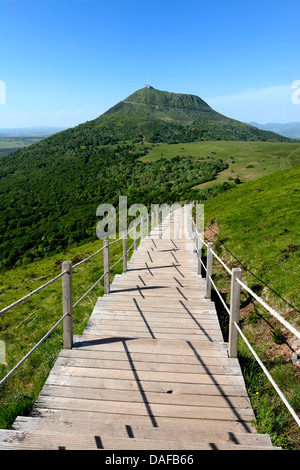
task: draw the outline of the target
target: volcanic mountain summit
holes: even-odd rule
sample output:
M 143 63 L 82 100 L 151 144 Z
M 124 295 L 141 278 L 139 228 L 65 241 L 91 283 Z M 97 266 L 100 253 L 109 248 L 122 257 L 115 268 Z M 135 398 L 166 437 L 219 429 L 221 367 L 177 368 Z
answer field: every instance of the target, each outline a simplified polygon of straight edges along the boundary
M 106 128 L 114 123 L 118 134 L 121 130 L 120 127 L 127 129 L 130 134 L 135 133 L 137 137 L 142 136 L 147 142 L 166 142 L 170 143 L 191 142 L 199 140 L 234 140 L 257 141 L 288 141 L 288 139 L 275 133 L 261 130 L 249 125 L 227 117 L 215 111 L 203 100 L 199 97 L 194 95 L 173 93 L 146 87 L 135 92 L 111 108 L 96 120 L 98 126 Z

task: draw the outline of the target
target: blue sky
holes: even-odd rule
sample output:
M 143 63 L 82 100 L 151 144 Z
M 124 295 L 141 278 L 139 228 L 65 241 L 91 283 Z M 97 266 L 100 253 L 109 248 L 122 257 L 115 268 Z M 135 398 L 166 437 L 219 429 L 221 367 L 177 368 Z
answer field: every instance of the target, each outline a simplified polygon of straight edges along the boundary
M 197 94 L 216 110 L 228 116 L 247 122 L 282 122 L 300 121 L 300 104 L 292 103 L 292 83 L 300 79 L 300 2 L 292 0 L 216 0 L 212 2 L 194 0 L 0 0 L 0 37 L 2 46 L 0 56 L 0 83 L 5 89 L 5 104 L 0 104 L 0 127 L 53 126 L 70 127 L 95 118 L 115 104 L 144 86 L 149 75 L 150 84 L 156 88 L 178 93 Z

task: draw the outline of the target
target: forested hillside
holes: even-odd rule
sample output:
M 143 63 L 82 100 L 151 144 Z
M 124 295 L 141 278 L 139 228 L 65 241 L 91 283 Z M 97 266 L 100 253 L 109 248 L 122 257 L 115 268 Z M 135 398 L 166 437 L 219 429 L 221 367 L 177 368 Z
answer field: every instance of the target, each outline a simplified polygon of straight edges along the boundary
M 0 159 L 0 269 L 28 262 L 62 250 L 69 246 L 95 237 L 96 209 L 102 202 L 117 205 L 119 195 L 127 196 L 129 205 L 137 202 L 149 205 L 196 199 L 205 199 L 211 194 L 212 190 L 195 190 L 196 186 L 213 179 L 228 166 L 225 159 L 212 158 L 206 154 L 200 155 L 195 159 L 174 155 L 172 159 L 144 162 L 138 160 L 147 154 L 151 145 L 160 142 L 168 143 L 219 140 L 236 140 L 290 142 L 285 138 L 227 118 L 216 112 L 197 96 L 171 93 L 145 88 L 134 93 L 98 118 L 54 135 Z M 235 186 L 234 182 L 225 182 L 213 189 L 213 194 Z
M 220 160 L 208 159 L 197 161 L 190 158 L 175 157 L 172 161 L 162 160 L 145 164 L 137 159 L 147 151 L 133 145 L 99 146 L 95 144 L 82 148 L 74 146 L 70 148 L 64 145 L 63 133 L 56 136 L 56 141 L 62 138 L 60 146 L 57 142 L 57 151 L 53 154 L 53 145 L 49 145 L 47 140 L 2 159 L 0 166 L 1 190 L 0 206 L 2 216 L 0 222 L 1 246 L 0 244 L 2 268 L 38 259 L 48 254 L 58 252 L 69 246 L 95 237 L 96 209 L 101 203 L 110 203 L 118 207 L 119 195 L 127 195 L 129 205 L 138 202 L 147 205 L 154 203 L 169 203 L 185 199 L 193 199 L 198 196 L 198 192 L 192 189 L 194 185 L 214 178 L 218 171 L 225 169 L 227 165 Z

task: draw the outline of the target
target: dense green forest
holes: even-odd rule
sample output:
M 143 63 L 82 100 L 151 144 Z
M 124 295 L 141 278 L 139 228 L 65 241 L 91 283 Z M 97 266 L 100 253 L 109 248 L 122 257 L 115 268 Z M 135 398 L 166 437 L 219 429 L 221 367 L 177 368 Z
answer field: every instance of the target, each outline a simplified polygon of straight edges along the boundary
M 1 251 L 1 266 L 6 267 L 32 261 L 41 257 L 61 251 L 67 247 L 95 237 L 96 209 L 101 203 L 112 203 L 117 208 L 120 195 L 127 195 L 129 205 L 139 202 L 146 205 L 176 202 L 182 200 L 199 198 L 200 192 L 193 189 L 194 185 L 210 180 L 227 167 L 222 161 L 206 157 L 199 161 L 188 158 L 175 157 L 170 161 L 162 159 L 155 162 L 143 163 L 138 159 L 148 151 L 144 146 L 124 144 L 113 146 L 99 146 L 99 141 L 89 142 L 85 139 L 84 149 L 74 140 L 72 146 L 64 146 L 64 132 L 55 136 L 58 151 L 53 155 L 53 145 L 49 145 L 50 138 L 7 157 L 2 157 L 0 167 L 1 189 L 0 207 L 2 216 L 0 221 Z M 226 184 L 220 190 L 225 190 L 230 185 Z

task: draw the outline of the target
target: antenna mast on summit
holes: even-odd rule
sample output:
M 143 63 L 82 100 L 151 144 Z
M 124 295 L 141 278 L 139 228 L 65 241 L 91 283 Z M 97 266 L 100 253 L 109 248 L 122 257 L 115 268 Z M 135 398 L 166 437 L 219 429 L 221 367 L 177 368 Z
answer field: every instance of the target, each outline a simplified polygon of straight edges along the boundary
M 149 89 L 152 89 L 154 87 L 150 86 L 149 81 L 149 76 L 147 76 L 147 83 L 145 87 Z

